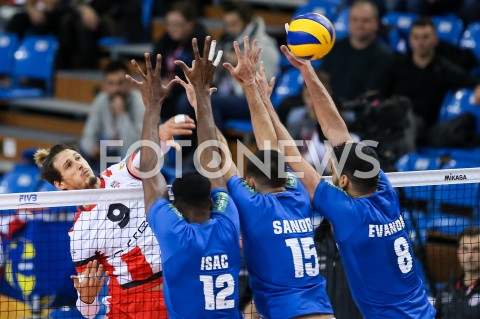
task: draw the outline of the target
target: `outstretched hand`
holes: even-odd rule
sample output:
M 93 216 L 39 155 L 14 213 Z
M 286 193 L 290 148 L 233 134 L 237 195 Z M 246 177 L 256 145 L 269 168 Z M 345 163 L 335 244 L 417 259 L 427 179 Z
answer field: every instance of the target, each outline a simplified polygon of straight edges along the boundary
M 238 63 L 234 68 L 230 63 L 223 63 L 224 66 L 230 73 L 241 85 L 245 85 L 254 84 L 255 80 L 256 72 L 256 67 L 260 57 L 261 52 L 261 48 L 257 47 L 257 40 L 254 39 L 252 49 L 250 49 L 249 38 L 248 36 L 245 36 L 244 41 L 244 51 L 243 55 L 242 52 L 237 41 L 234 41 L 233 45 L 237 57 Z
M 300 69 L 311 66 L 311 62 L 308 60 L 300 58 L 296 56 L 284 45 L 283 44 L 280 48 L 282 52 L 286 57 L 288 60 L 295 68 Z
M 109 275 L 108 271 L 105 272 L 104 276 L 102 276 L 103 270 L 103 266 L 98 264 L 97 260 L 92 261 L 87 264 L 85 272 L 81 275 L 72 275 L 71 277 L 74 282 L 74 286 L 78 291 L 80 295 L 81 300 L 86 303 L 93 303 L 103 287 L 105 280 Z
M 258 90 L 263 100 L 268 99 L 270 99 L 270 97 L 273 91 L 275 84 L 276 77 L 271 78 L 270 82 L 268 82 L 266 77 L 264 64 L 262 60 L 261 62 L 259 71 L 256 74 L 256 78 L 255 80 L 258 87 Z
M 195 111 L 195 115 L 197 111 L 197 104 L 195 92 L 195 88 L 193 86 L 187 78 L 187 81 L 184 81 L 177 76 L 176 75 L 176 79 L 179 80 L 179 84 L 184 88 L 186 92 L 187 98 L 190 104 Z M 210 95 L 211 95 L 217 91 L 217 88 L 213 87 L 211 88 L 210 89 Z M 194 60 L 193 63 L 194 65 Z
M 157 53 L 155 70 L 152 69 L 152 66 L 149 53 L 145 53 L 146 75 L 136 61 L 132 58 L 131 63 L 136 67 L 141 79 L 140 81 L 133 79 L 130 75 L 126 75 L 126 77 L 134 87 L 140 91 L 144 103 L 147 109 L 154 107 L 160 107 L 166 97 L 175 84 L 178 83 L 178 79 L 173 79 L 165 85 L 162 85 L 162 81 L 160 73 L 161 71 L 161 55 Z
M 205 41 L 203 56 L 200 56 L 199 50 L 196 37 L 192 39 L 192 45 L 195 58 L 192 63 L 192 67 L 188 67 L 183 61 L 177 60 L 174 63 L 180 67 L 183 71 L 190 84 L 195 88 L 210 89 L 216 68 L 223 54 L 222 50 L 218 51 L 216 59 L 215 57 L 216 40 L 211 41 L 211 36 L 206 36 Z

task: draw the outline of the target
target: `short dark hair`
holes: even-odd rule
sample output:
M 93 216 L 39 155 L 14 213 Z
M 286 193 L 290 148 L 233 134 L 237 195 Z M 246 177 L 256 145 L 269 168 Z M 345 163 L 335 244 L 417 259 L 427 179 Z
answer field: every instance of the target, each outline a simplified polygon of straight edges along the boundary
M 35 152 L 34 157 L 35 162 L 40 169 L 42 179 L 46 180 L 53 185 L 55 181 L 61 181 L 62 177 L 61 173 L 53 165 L 57 155 L 62 152 L 66 150 L 72 150 L 80 153 L 79 149 L 75 145 L 71 144 L 58 144 L 49 149 L 39 149 Z
M 246 176 L 252 178 L 257 182 L 262 185 L 267 185 L 271 187 L 281 187 L 286 185 L 286 169 L 287 169 L 285 161 L 282 154 L 275 150 L 259 150 L 254 155 L 263 163 L 265 163 L 265 158 L 270 155 L 270 163 L 266 163 L 266 164 L 270 172 L 265 172 L 259 167 L 250 159 L 248 159 L 246 170 Z M 269 177 L 266 173 L 270 173 L 270 177 Z
M 432 19 L 428 17 L 422 17 L 414 21 L 411 27 L 411 31 L 414 27 L 431 27 L 435 33 L 436 31 L 435 25 Z
M 343 153 L 348 150 L 347 158 L 341 172 L 337 172 L 338 176 L 344 175 L 348 176 L 354 188 L 361 193 L 366 193 L 373 192 L 377 189 L 379 176 L 379 172 L 376 172 L 375 176 L 368 178 L 364 178 L 355 176 L 355 171 L 364 172 L 369 172 L 375 169 L 374 164 L 358 156 L 356 150 L 359 147 L 364 155 L 374 158 L 377 161 L 379 161 L 376 151 L 371 147 L 358 143 L 343 143 L 343 144 L 333 147 L 333 152 L 339 164 L 341 160 Z
M 224 7 L 224 13 L 229 13 L 236 12 L 245 23 L 246 24 L 250 23 L 252 20 L 254 15 L 254 11 L 252 7 L 248 4 L 244 2 L 234 1 L 225 3 Z
M 474 227 L 467 227 L 469 228 L 465 228 L 460 234 L 459 237 L 459 241 L 464 237 L 471 237 L 480 235 L 480 228 Z
M 104 70 L 104 73 L 105 75 L 113 73 L 120 71 L 125 71 L 123 72 L 128 73 L 128 69 L 125 64 L 121 61 L 112 61 L 108 63 Z
M 374 11 L 375 16 L 378 21 L 379 17 L 379 11 L 378 7 L 375 2 L 374 2 L 371 0 L 357 0 L 355 1 L 354 1 L 350 7 L 350 8 L 356 6 L 360 4 L 366 4 L 371 6 Z
M 168 13 L 173 12 L 177 12 L 181 14 L 186 20 L 191 22 L 196 20 L 198 18 L 199 12 L 198 14 L 198 9 L 196 4 L 191 2 L 192 1 L 178 1 L 172 3 L 167 12 Z
M 210 203 L 210 199 L 211 183 L 209 179 L 196 171 L 187 171 L 182 174 L 182 177 L 176 178 L 173 183 L 171 189 L 176 202 L 184 203 L 189 206 L 201 205 Z

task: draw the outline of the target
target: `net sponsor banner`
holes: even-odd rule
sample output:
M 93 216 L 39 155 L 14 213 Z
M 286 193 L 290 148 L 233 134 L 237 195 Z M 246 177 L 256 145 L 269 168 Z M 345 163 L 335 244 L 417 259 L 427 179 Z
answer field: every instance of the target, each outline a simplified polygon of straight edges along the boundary
M 137 188 L 117 189 L 79 190 L 64 192 L 46 192 L 26 193 L 4 194 L 0 195 L 0 210 L 15 209 L 31 209 L 43 207 L 53 207 L 79 205 L 104 204 L 115 202 L 122 202 L 126 199 L 132 202 L 144 200 L 142 187 Z M 386 173 L 387 176 L 394 187 L 438 185 L 480 183 L 480 168 L 464 168 L 460 169 L 438 170 Z M 324 177 L 327 181 L 331 182 L 331 177 Z

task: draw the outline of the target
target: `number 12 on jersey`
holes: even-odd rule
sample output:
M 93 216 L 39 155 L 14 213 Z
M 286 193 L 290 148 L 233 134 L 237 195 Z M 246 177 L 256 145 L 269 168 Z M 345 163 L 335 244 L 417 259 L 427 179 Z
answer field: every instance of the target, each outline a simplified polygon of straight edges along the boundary
M 234 308 L 235 306 L 235 300 L 226 300 L 226 298 L 234 294 L 234 290 L 235 282 L 233 276 L 230 274 L 221 274 L 223 275 L 216 276 L 200 275 L 200 279 L 203 283 L 203 288 L 205 299 L 205 310 L 218 310 Z M 214 285 L 217 289 L 222 288 L 215 296 L 214 290 Z
M 295 278 L 300 278 L 304 277 L 305 273 L 309 276 L 317 276 L 319 273 L 316 250 L 313 239 L 314 238 L 308 237 L 304 238 L 290 238 L 285 240 L 286 244 L 291 250 L 293 259 L 295 274 Z

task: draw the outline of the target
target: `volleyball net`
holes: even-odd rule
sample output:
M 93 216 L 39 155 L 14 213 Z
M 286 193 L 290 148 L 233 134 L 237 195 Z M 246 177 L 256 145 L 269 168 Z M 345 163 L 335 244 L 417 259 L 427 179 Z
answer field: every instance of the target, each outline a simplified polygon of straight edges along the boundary
M 124 292 L 141 281 L 155 283 L 159 259 L 153 242 L 144 239 L 141 244 L 151 247 L 139 253 L 129 251 L 132 242 L 147 234 L 144 221 L 143 192 L 141 188 L 127 189 L 111 189 L 4 194 L 0 196 L 0 230 L 2 247 L 0 257 L 0 318 L 83 318 L 76 308 L 77 293 L 70 276 L 85 268 L 80 251 L 87 246 L 87 240 L 107 247 L 108 251 L 124 258 L 106 258 L 112 268 L 126 267 L 130 271 L 129 259 L 145 263 L 145 272 L 116 279 Z M 387 174 L 393 186 L 397 189 L 401 203 L 401 213 L 412 242 L 424 285 L 433 301 L 449 278 L 460 276 L 466 262 L 480 264 L 479 260 L 462 260 L 462 254 L 458 247 L 459 234 L 467 228 L 480 227 L 480 168 L 469 168 L 395 173 Z M 348 285 L 328 223 L 324 220 L 314 233 L 320 271 L 327 280 L 328 290 L 337 318 L 355 318 L 356 309 L 348 290 Z M 242 268 L 239 281 L 240 305 L 249 319 L 254 312 L 248 285 L 248 272 Z M 110 221 L 121 224 L 124 232 L 113 234 L 101 220 L 95 220 L 95 216 L 106 216 Z M 107 290 L 104 286 L 99 296 L 100 307 L 96 318 L 103 318 L 107 310 Z M 82 233 L 80 237 L 72 236 L 73 223 L 76 232 Z M 126 234 L 127 238 L 117 238 L 117 234 Z M 388 233 L 388 226 L 384 226 L 381 232 Z M 82 214 L 78 213 L 79 206 L 83 207 Z

